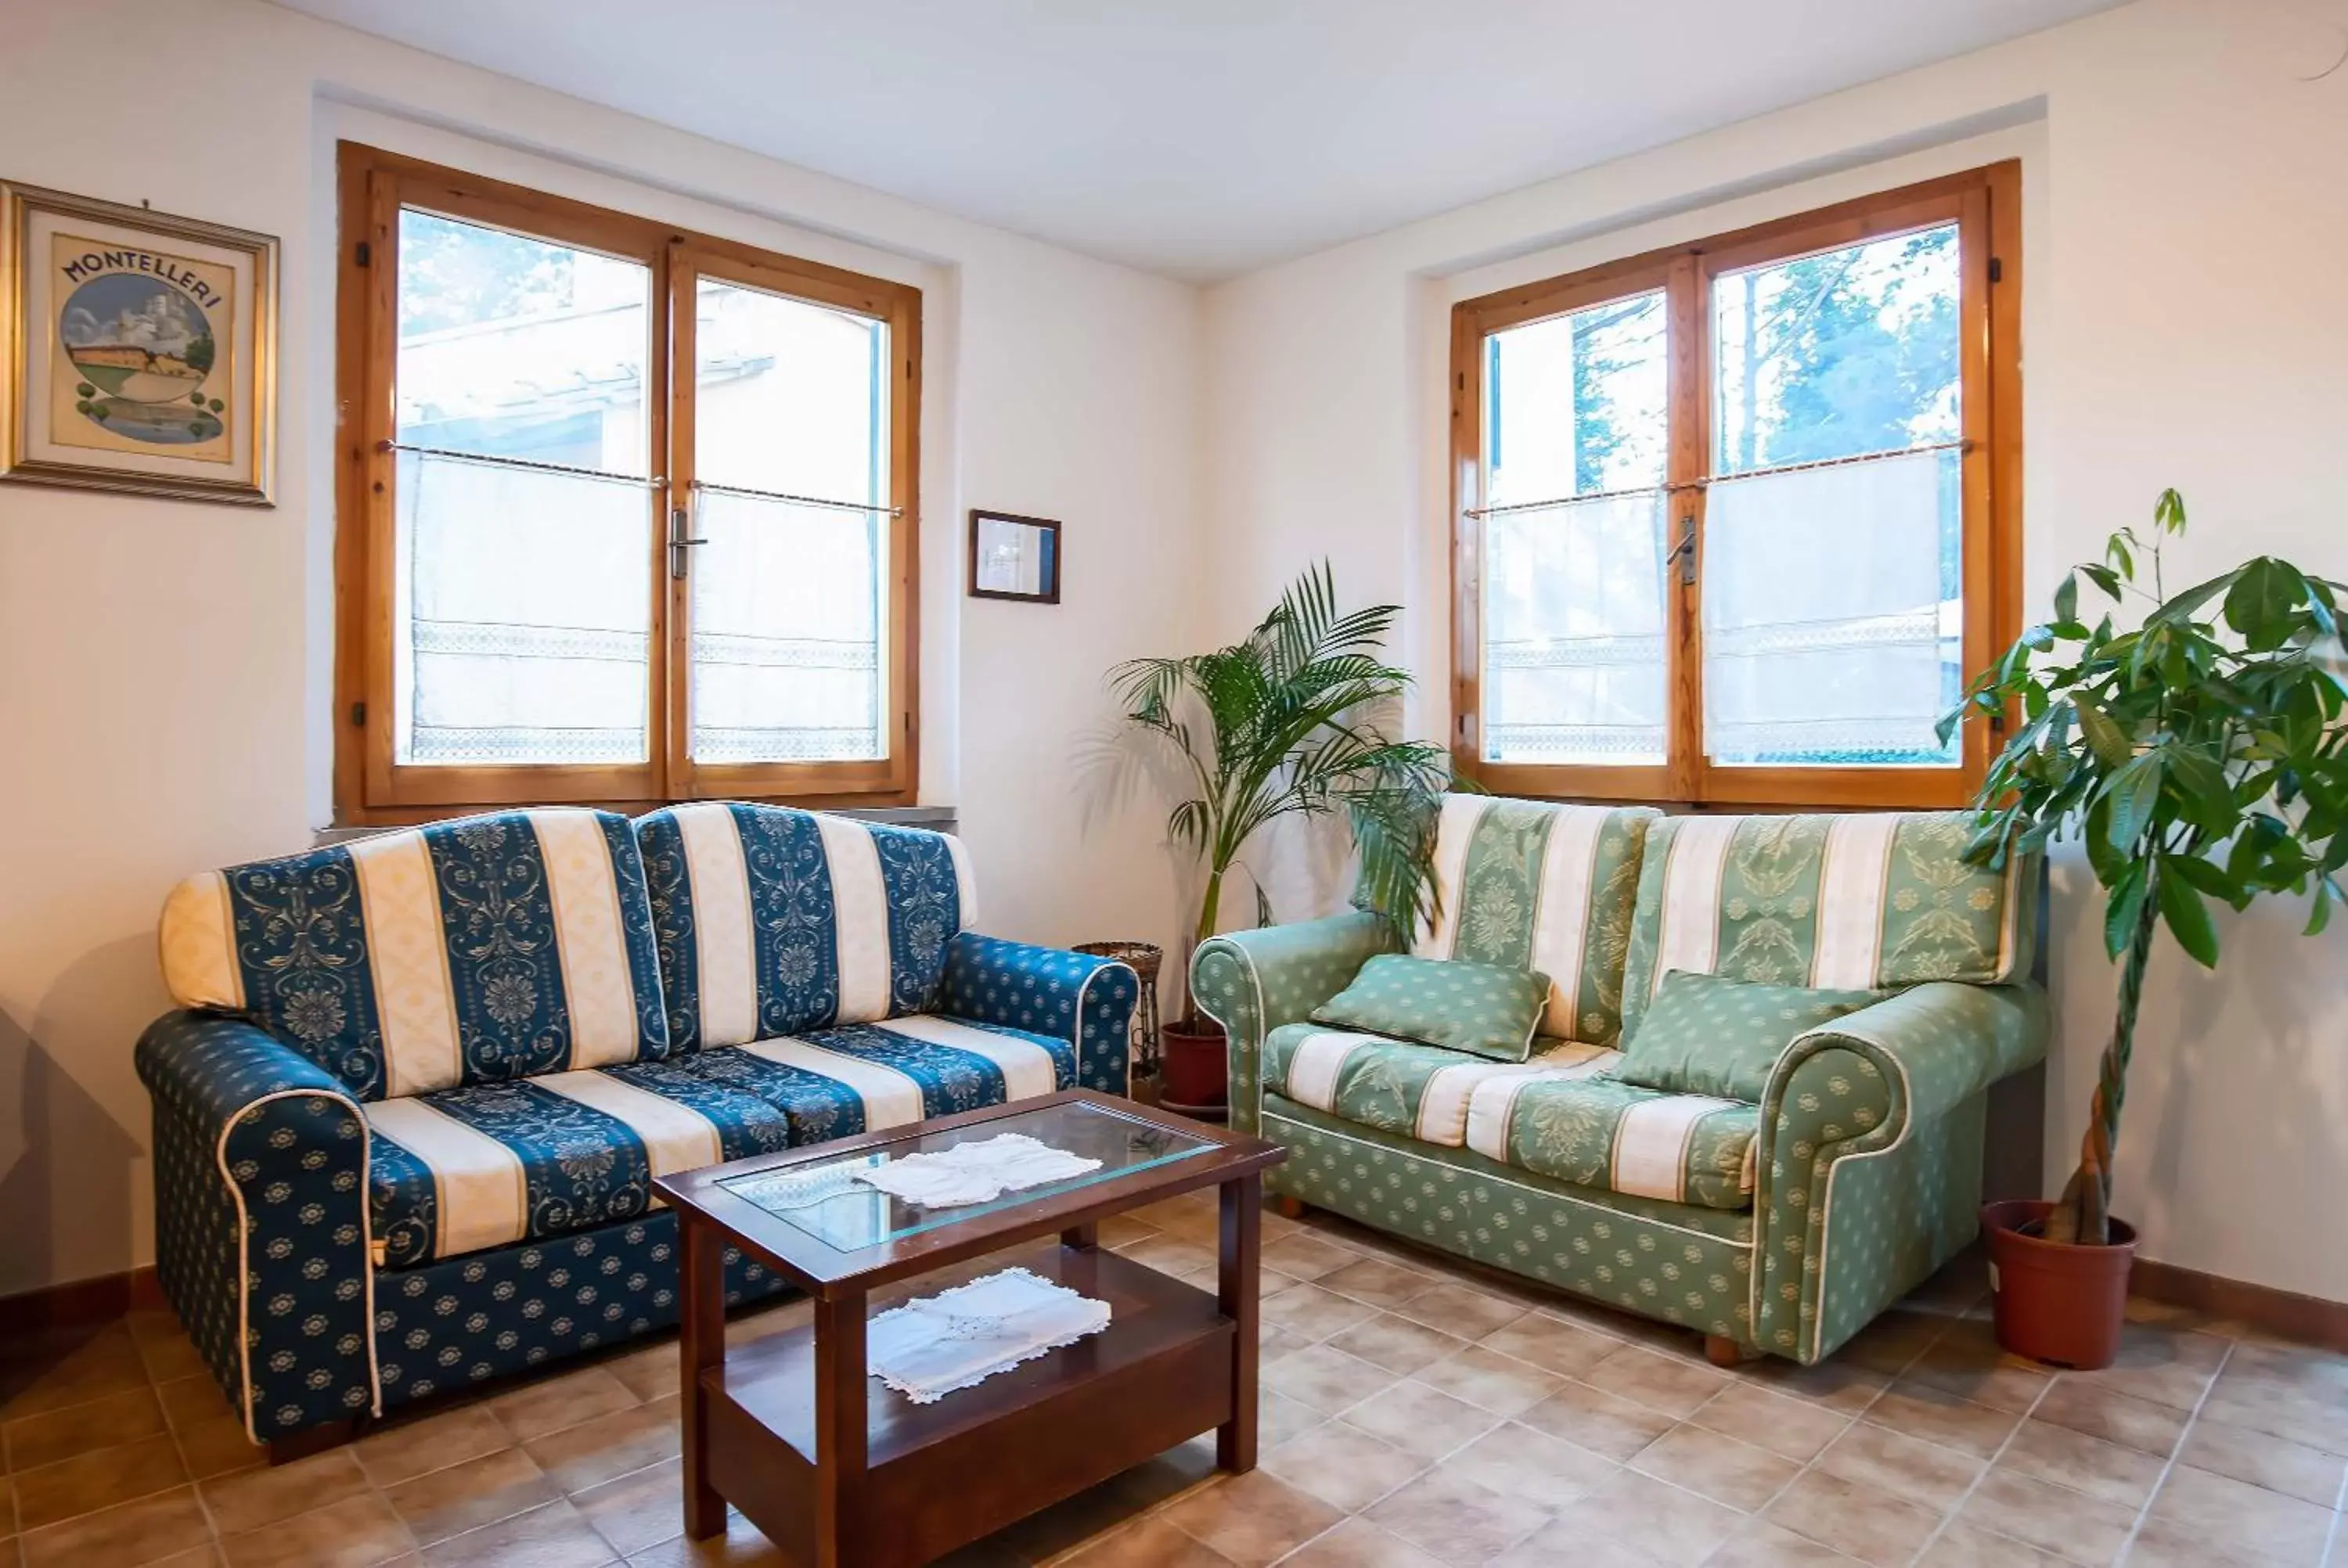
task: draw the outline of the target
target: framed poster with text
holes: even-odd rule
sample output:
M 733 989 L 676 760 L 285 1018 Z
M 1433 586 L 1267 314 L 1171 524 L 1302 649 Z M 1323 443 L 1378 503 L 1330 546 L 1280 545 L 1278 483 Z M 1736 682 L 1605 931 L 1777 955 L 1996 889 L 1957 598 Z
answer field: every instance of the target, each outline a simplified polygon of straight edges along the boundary
M 278 241 L 272 237 L 21 185 L 0 184 L 0 349 L 5 354 L 0 386 L 0 479 L 259 505 L 273 504 Z

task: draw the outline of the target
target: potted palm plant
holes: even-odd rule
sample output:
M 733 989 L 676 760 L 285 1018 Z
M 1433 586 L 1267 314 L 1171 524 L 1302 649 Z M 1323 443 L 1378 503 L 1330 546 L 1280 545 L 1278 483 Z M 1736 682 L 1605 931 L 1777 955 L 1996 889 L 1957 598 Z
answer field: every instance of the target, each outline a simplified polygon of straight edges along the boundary
M 1453 782 L 1448 754 L 1437 744 L 1388 739 L 1378 723 L 1411 682 L 1409 675 L 1379 657 L 1401 609 L 1384 604 L 1341 614 L 1326 562 L 1296 581 L 1246 638 L 1232 645 L 1192 656 L 1128 660 L 1109 679 L 1129 723 L 1170 753 L 1189 787 L 1167 819 L 1170 837 L 1200 856 L 1206 875 L 1191 938 L 1194 946 L 1217 933 L 1232 874 L 1248 876 L 1259 925 L 1273 921 L 1269 896 L 1241 856 L 1264 829 L 1283 818 L 1344 815 L 1361 865 L 1356 900 L 1406 930 L 1431 896 L 1430 838 L 1438 797 Z M 1226 1078 L 1222 1030 L 1187 1009 L 1182 1019 L 1161 1029 L 1164 1102 L 1177 1108 L 1210 1108 L 1224 1102 Z
M 2172 489 L 2160 496 L 2148 547 L 2127 528 L 2112 537 L 2102 561 L 2078 566 L 2055 592 L 2053 621 L 2030 629 L 1941 723 L 1944 739 L 1969 710 L 2002 715 L 2018 705 L 2022 723 L 1993 763 L 1977 799 L 1978 826 L 1969 854 L 1988 866 L 2059 838 L 2076 837 L 2103 894 L 2105 946 L 2118 967 L 2116 1018 L 2104 1049 L 2078 1166 L 2058 1200 L 1997 1203 L 1985 1207 L 2000 1341 L 2015 1353 L 2082 1368 L 2107 1365 L 2116 1351 L 2135 1232 L 2110 1214 L 2113 1162 L 2147 964 L 2162 927 L 2195 962 L 2214 968 L 2219 953 L 2211 900 L 2241 910 L 2263 894 L 2312 895 L 2306 931 L 2321 932 L 2343 895 L 2336 876 L 2348 862 L 2348 736 L 2338 622 L 2340 586 L 2268 556 L 2170 595 L 2162 584 L 2161 543 L 2186 529 L 2185 504 Z M 2090 627 L 2078 612 L 2081 578 L 2140 620 L 2123 630 L 2108 612 Z M 2149 564 L 2150 588 L 2138 583 L 2139 562 Z

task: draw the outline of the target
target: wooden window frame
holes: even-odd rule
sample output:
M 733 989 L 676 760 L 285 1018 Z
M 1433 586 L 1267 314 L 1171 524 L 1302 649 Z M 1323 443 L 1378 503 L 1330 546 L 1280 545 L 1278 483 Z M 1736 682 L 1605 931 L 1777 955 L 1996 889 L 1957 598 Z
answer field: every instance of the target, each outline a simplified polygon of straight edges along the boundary
M 1968 681 L 2020 634 L 2022 549 L 2020 163 L 2009 160 L 1465 301 L 1453 306 L 1450 357 L 1454 755 L 1458 771 L 1499 794 L 1709 806 L 1818 808 L 1957 806 L 1969 802 L 1985 774 L 1996 736 L 2013 719 L 1968 716 L 1955 768 L 1714 765 L 1703 753 L 1702 623 L 1704 511 L 1712 461 L 1711 281 L 1721 274 L 1954 220 L 1960 225 L 1963 569 L 1963 666 Z M 1663 292 L 1669 321 L 1667 493 L 1673 537 L 1692 521 L 1696 552 L 1692 583 L 1667 572 L 1665 651 L 1669 723 L 1666 762 L 1657 766 L 1492 763 L 1482 760 L 1482 667 L 1483 343 L 1493 333 L 1643 292 Z
M 368 826 L 429 820 L 468 810 L 561 803 L 592 804 L 632 814 L 685 799 L 732 798 L 859 807 L 913 804 L 919 787 L 921 290 L 798 259 L 345 141 L 337 146 L 341 232 L 337 275 L 335 798 L 338 824 Z M 648 761 L 639 764 L 397 765 L 395 762 L 393 657 L 394 451 L 398 212 L 408 206 L 625 259 L 648 268 L 651 311 L 645 391 L 650 466 L 659 480 L 647 486 L 645 546 L 652 567 Z M 703 275 L 790 296 L 883 322 L 890 331 L 890 488 L 889 615 L 883 636 L 889 756 L 875 761 L 696 765 L 687 753 L 691 579 L 669 572 L 669 509 L 690 504 L 693 456 L 695 291 Z

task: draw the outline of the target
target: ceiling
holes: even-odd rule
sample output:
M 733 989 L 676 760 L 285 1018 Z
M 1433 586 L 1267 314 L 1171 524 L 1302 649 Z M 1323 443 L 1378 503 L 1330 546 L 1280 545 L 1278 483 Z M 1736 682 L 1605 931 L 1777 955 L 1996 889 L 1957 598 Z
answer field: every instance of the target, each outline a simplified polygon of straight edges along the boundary
M 1188 280 L 1220 278 L 2106 8 L 2111 0 L 277 0 L 292 8 L 1078 251 Z

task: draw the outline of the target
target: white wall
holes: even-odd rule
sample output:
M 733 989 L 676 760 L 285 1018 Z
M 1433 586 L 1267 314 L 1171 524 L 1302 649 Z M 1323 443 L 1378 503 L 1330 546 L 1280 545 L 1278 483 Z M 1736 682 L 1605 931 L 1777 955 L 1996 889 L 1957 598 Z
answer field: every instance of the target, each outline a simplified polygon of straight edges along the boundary
M 1207 495 L 1221 634 L 1310 559 L 1334 557 L 1344 590 L 1409 604 L 1417 732 L 1438 736 L 1449 721 L 1445 377 L 1448 305 L 1488 291 L 2008 156 L 2024 161 L 2026 580 L 2034 605 L 2117 525 L 2144 523 L 2161 487 L 2181 487 L 2197 520 L 2171 570 L 2206 576 L 2262 551 L 2348 579 L 2348 535 L 2321 465 L 2348 421 L 2348 318 L 2334 299 L 2348 238 L 2348 70 L 2309 83 L 2337 52 L 2316 0 L 2144 0 L 2126 8 L 1482 203 L 1219 286 L 1208 295 Z M 2291 1290 L 2348 1298 L 2348 936 L 2301 940 L 2296 909 L 2278 905 L 2228 923 L 2226 969 L 2211 979 L 2165 948 L 2149 984 L 2120 1155 L 2118 1207 L 2140 1223 L 2147 1256 Z M 2113 1001 L 2082 866 L 2059 864 L 2053 977 L 2060 1017 L 2047 1153 L 2054 1181 L 2068 1171 Z
M 118 1270 L 152 1256 L 146 1096 L 131 1071 L 131 1041 L 165 1002 L 153 954 L 154 918 L 170 883 L 188 872 L 304 846 L 328 817 L 334 139 L 343 134 L 746 241 L 916 282 L 925 290 L 922 798 L 960 807 L 991 932 L 1056 942 L 1116 935 L 1169 940 L 1181 921 L 1154 807 L 1114 801 L 1068 761 L 1109 715 L 1099 673 L 1118 657 L 1184 648 L 1201 557 L 1195 523 L 1200 299 L 1193 289 L 1076 256 L 802 170 L 245 0 L 8 0 L 8 46 L 0 52 L 0 176 L 278 234 L 285 269 L 277 507 L 269 512 L 0 486 L 0 816 L 13 830 L 0 906 L 0 1294 Z M 1057 609 L 962 599 L 963 516 L 973 504 L 1066 521 L 1066 583 Z M 93 109 L 90 73 L 128 65 L 142 82 L 136 108 Z

